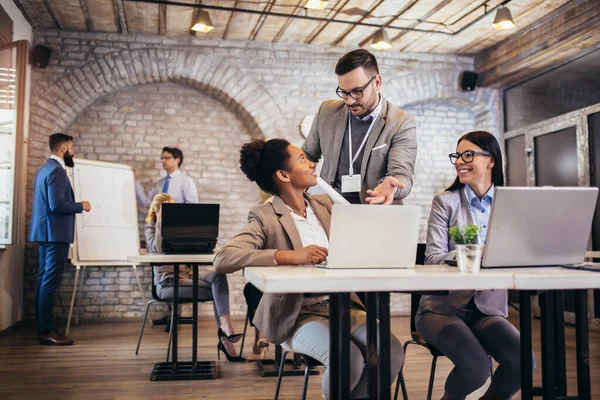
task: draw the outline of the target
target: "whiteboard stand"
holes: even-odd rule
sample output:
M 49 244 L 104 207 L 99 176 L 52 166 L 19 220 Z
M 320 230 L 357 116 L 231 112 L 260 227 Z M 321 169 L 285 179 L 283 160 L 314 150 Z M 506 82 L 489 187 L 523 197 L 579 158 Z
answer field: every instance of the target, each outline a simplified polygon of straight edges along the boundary
M 138 208 L 135 193 L 135 183 L 133 167 L 127 165 L 91 160 L 75 159 L 75 166 L 67 170 L 76 201 L 89 200 L 93 206 L 90 213 L 76 215 L 75 226 L 75 236 L 71 251 L 71 263 L 76 269 L 66 330 L 68 336 L 76 300 L 78 282 L 79 286 L 75 323 L 78 324 L 86 267 L 121 266 L 132 267 L 144 304 L 146 299 L 137 270 L 139 263 L 127 261 L 128 256 L 139 252 Z M 78 281 L 81 271 L 81 282 Z
M 117 267 L 122 266 L 128 266 L 132 267 L 144 304 L 146 303 L 146 299 L 137 270 L 139 264 L 129 263 L 124 264 L 122 261 L 115 261 L 89 262 L 77 260 L 71 260 L 72 264 L 76 266 L 76 270 L 68 317 L 68 319 L 65 334 L 67 337 L 69 334 L 73 311 L 77 294 L 77 283 L 78 285 L 80 270 L 82 275 L 81 279 L 79 293 L 77 301 L 77 307 L 75 321 L 75 325 L 79 325 L 79 314 L 85 275 L 85 268 L 89 266 L 113 266 Z

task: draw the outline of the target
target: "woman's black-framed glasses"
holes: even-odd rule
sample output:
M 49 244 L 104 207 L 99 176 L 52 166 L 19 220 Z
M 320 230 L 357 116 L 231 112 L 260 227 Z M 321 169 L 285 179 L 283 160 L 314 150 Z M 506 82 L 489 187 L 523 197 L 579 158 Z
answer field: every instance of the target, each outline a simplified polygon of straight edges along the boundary
M 460 157 L 466 163 L 470 163 L 474 160 L 474 156 L 478 154 L 478 155 L 491 156 L 491 153 L 487 151 L 480 151 L 468 150 L 462 153 L 452 153 L 448 155 L 450 160 L 452 164 L 456 164 L 457 161 Z
M 355 89 L 349 92 L 347 92 L 338 86 L 335 92 L 341 98 L 345 100 L 349 96 L 354 99 L 358 99 L 363 97 L 363 93 L 364 91 L 374 79 L 377 75 L 375 75 L 363 86 L 361 88 Z

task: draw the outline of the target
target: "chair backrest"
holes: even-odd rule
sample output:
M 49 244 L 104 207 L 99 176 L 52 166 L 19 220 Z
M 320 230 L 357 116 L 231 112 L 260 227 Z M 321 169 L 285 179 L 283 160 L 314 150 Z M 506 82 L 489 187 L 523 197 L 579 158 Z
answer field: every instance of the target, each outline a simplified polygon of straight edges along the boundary
M 411 335 L 413 339 L 418 342 L 422 341 L 417 331 L 415 321 L 415 317 L 419 307 L 419 303 L 422 296 L 422 293 L 411 293 L 411 317 L 410 319 Z M 416 260 L 415 265 L 423 265 L 425 262 L 425 256 L 426 244 L 420 242 L 417 247 Z

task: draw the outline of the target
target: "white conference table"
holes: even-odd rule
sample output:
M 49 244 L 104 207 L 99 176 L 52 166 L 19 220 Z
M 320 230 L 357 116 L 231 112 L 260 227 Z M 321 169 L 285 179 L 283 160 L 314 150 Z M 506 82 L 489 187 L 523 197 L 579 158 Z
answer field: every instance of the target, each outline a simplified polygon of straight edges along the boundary
M 197 361 L 198 313 L 198 265 L 212 265 L 215 254 L 173 254 L 147 253 L 127 257 L 129 262 L 138 264 L 155 266 L 164 265 L 174 265 L 175 269 L 173 284 L 173 309 L 178 311 L 179 299 L 179 278 L 178 269 L 180 265 L 191 265 L 193 270 L 192 287 L 193 296 L 192 300 L 193 308 L 192 362 L 182 362 L 178 360 L 178 319 L 176 311 L 172 324 L 172 339 L 171 362 L 160 362 L 155 365 L 151 374 L 150 381 L 171 380 L 210 379 L 216 379 L 216 366 L 214 361 Z
M 385 400 L 390 398 L 389 321 L 389 292 L 429 292 L 455 290 L 499 290 L 510 289 L 520 291 L 522 383 L 522 399 L 531 399 L 535 393 L 532 387 L 531 332 L 531 291 L 577 290 L 577 306 L 578 398 L 585 399 L 590 398 L 587 305 L 587 289 L 600 288 L 600 272 L 559 268 L 510 268 L 482 270 L 479 274 L 462 274 L 455 267 L 427 265 L 408 269 L 327 269 L 310 266 L 247 267 L 244 271 L 244 277 L 264 293 L 330 293 L 331 345 L 330 385 L 332 399 L 345 399 L 349 398 L 349 305 L 349 292 L 377 292 L 377 309 L 379 321 L 379 354 L 367 354 L 370 360 L 375 356 L 376 362 L 369 361 L 366 365 L 375 365 L 378 383 L 369 384 L 369 398 Z M 555 349 L 552 318 L 545 318 L 542 329 L 546 338 L 543 350 L 543 386 L 539 393 L 545 399 L 553 399 L 560 395 L 555 389 L 554 375 L 564 373 L 554 366 Z M 552 296 L 543 296 L 548 314 L 554 314 Z M 367 312 L 372 311 L 375 307 L 367 306 Z

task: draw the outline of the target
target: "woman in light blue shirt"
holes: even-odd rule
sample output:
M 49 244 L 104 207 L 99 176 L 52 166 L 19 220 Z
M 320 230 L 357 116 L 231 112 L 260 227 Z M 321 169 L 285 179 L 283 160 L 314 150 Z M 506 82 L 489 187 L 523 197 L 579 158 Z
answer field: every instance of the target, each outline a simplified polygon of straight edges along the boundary
M 447 378 L 443 400 L 461 400 L 485 384 L 490 372 L 490 354 L 499 364 L 493 375 L 491 385 L 481 399 L 490 400 L 510 399 L 520 388 L 520 333 L 507 319 L 507 290 L 486 290 L 482 291 L 452 291 L 446 296 L 427 295 L 422 297 L 415 321 L 417 329 L 423 339 L 441 351 L 455 366 Z M 485 236 L 492 204 L 494 187 L 505 185 L 500 146 L 493 135 L 484 131 L 474 131 L 466 134 L 458 140 L 456 152 L 448 155 L 458 174 L 454 182 L 446 191 L 434 197 L 428 222 L 426 264 L 442 264 L 455 258 L 455 244 L 449 234 L 450 227 L 455 226 L 461 228 L 473 224 L 480 226 L 479 243 L 485 246 Z

